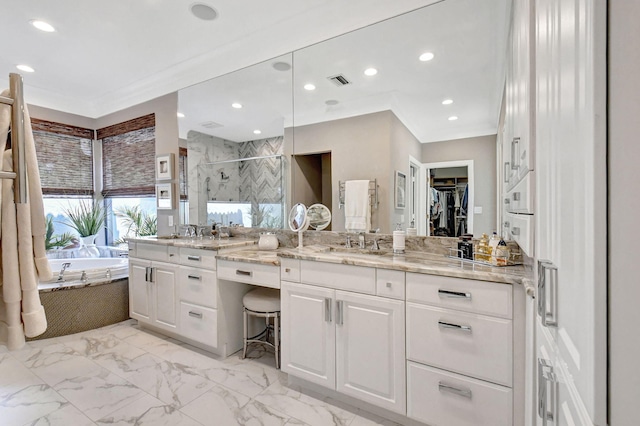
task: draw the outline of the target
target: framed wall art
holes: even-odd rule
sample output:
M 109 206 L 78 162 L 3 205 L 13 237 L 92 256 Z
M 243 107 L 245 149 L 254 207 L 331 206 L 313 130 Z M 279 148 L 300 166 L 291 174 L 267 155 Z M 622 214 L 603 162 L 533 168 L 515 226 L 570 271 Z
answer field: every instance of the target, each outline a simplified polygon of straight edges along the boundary
M 175 177 L 173 176 L 174 162 L 174 156 L 173 152 L 168 154 L 162 154 L 156 156 L 156 180 L 171 180 Z

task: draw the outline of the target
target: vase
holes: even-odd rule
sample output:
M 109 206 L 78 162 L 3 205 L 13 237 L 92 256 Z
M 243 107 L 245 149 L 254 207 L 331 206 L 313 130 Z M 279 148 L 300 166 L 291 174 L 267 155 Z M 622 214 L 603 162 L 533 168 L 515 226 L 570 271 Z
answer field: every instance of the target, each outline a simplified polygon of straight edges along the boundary
M 96 258 L 100 256 L 100 253 L 95 244 L 95 240 L 97 236 L 96 234 L 88 236 L 81 237 L 81 246 L 78 251 L 79 257 L 88 258 Z

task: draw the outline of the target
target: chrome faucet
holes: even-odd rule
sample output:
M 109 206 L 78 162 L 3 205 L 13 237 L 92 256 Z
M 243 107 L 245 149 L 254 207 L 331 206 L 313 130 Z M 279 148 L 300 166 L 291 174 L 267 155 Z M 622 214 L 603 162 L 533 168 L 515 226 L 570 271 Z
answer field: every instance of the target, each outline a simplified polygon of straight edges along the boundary
M 358 235 L 359 247 L 360 249 L 364 249 L 366 248 L 365 239 L 365 234 L 364 232 L 360 232 Z
M 56 281 L 63 281 L 64 279 L 64 273 L 67 268 L 71 266 L 71 265 L 72 264 L 67 262 L 62 264 L 62 268 L 60 272 L 59 273 L 58 280 Z
M 373 250 L 377 250 L 381 249 L 379 247 L 378 239 L 375 239 L 375 237 L 372 243 L 371 249 Z

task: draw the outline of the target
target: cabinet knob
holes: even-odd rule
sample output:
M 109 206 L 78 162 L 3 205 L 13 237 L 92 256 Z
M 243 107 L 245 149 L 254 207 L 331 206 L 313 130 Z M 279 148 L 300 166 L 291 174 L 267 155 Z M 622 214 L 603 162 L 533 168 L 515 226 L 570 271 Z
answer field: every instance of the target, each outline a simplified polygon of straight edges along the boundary
M 387 288 L 391 288 L 392 287 L 392 283 L 391 282 L 387 282 L 386 285 Z
M 292 272 L 291 271 L 290 268 L 285 268 L 285 272 L 288 273 Z

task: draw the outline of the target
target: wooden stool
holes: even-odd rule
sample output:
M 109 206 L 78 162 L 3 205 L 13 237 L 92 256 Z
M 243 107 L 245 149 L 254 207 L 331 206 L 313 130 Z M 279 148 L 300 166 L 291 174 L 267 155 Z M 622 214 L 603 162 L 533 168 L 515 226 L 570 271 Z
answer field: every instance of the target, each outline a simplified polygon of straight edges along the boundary
M 276 289 L 260 287 L 250 291 L 244 295 L 243 299 L 244 337 L 243 353 L 242 358 L 246 357 L 248 344 L 253 343 L 257 343 L 273 347 L 275 351 L 275 356 L 276 368 L 280 369 L 279 355 L 280 333 L 279 325 L 280 321 L 280 291 Z M 248 337 L 248 315 L 265 318 L 266 326 L 264 330 L 252 337 Z M 269 338 L 272 331 L 274 343 L 269 342 Z M 272 317 L 274 321 L 273 327 L 270 323 Z

